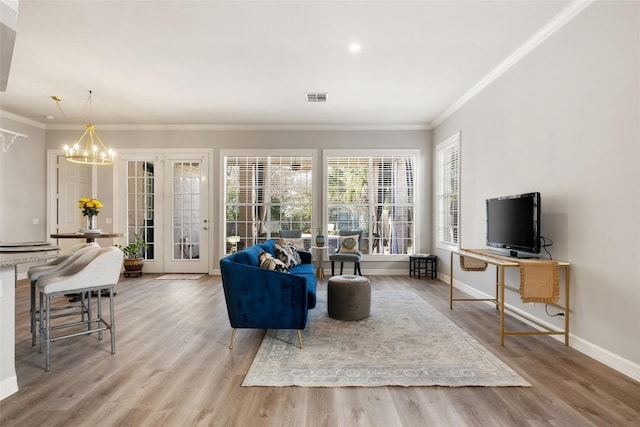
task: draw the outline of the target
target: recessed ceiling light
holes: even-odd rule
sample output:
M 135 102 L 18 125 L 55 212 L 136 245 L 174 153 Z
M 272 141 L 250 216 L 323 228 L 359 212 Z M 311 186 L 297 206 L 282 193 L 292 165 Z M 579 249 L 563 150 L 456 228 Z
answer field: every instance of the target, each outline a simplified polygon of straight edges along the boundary
M 356 53 L 360 51 L 361 49 L 361 45 L 358 43 L 353 43 L 349 46 L 349 50 L 354 53 Z
M 45 118 L 43 119 L 50 120 L 54 120 L 54 116 L 49 115 L 45 115 L 41 117 Z

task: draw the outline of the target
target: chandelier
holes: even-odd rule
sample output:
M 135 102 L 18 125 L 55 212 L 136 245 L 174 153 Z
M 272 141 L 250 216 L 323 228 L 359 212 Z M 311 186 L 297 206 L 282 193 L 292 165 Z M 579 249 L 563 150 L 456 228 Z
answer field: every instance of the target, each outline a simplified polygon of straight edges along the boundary
M 92 102 L 91 104 L 92 91 L 89 91 L 89 96 L 88 100 L 89 108 L 89 124 L 86 125 L 86 129 L 80 139 L 70 146 L 64 144 L 65 158 L 69 161 L 82 164 L 109 165 L 113 165 L 115 161 L 115 152 L 111 149 L 106 147 L 95 131 L 95 128 L 91 122 Z M 60 97 L 51 97 L 57 102 L 60 109 L 59 103 Z

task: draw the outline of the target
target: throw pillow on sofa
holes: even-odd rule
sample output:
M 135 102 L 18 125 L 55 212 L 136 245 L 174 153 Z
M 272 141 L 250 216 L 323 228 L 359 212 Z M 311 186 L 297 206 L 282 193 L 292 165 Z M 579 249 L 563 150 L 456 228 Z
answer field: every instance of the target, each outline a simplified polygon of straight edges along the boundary
M 340 236 L 340 244 L 339 253 L 344 253 L 359 254 L 359 235 L 351 235 L 349 236 Z
M 293 245 L 280 240 L 276 243 L 275 248 L 275 257 L 281 261 L 289 268 L 294 267 L 302 262 L 297 250 Z
M 275 271 L 288 273 L 289 271 L 287 267 L 283 262 L 278 259 L 272 257 L 270 253 L 263 250 L 259 256 L 259 264 L 260 268 Z

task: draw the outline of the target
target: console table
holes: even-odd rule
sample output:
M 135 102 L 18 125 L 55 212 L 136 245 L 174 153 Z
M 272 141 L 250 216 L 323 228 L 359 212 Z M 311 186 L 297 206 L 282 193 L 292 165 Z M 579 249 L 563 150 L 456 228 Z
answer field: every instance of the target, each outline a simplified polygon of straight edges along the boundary
M 564 296 L 562 304 L 557 304 L 549 303 L 549 305 L 557 308 L 563 311 L 564 315 L 564 330 L 555 329 L 541 323 L 537 320 L 519 313 L 517 315 L 522 317 L 544 329 L 545 330 L 527 331 L 509 331 L 505 330 L 505 319 L 504 321 L 505 310 L 510 309 L 505 306 L 505 270 L 508 268 L 519 268 L 519 264 L 517 258 L 512 258 L 501 256 L 493 256 L 490 254 L 480 254 L 475 251 L 484 251 L 479 249 L 472 252 L 467 250 L 459 249 L 451 251 L 450 262 L 450 309 L 453 309 L 453 305 L 454 301 L 489 301 L 495 303 L 496 307 L 500 313 L 500 344 L 504 347 L 504 337 L 507 335 L 564 335 L 564 339 L 565 345 L 569 346 L 570 286 L 570 263 L 561 261 L 558 262 L 558 267 L 564 271 Z M 453 294 L 454 286 L 454 257 L 456 254 L 459 258 L 463 256 L 481 261 L 496 267 L 496 294 L 495 298 L 454 298 Z

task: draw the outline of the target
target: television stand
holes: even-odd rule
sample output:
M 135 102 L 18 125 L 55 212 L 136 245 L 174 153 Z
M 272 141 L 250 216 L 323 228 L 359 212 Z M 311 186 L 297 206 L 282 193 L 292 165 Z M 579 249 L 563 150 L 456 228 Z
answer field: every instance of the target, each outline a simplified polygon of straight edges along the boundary
M 505 269 L 510 268 L 520 268 L 517 258 L 511 258 L 502 254 L 494 255 L 494 251 L 487 249 L 474 249 L 468 250 L 458 249 L 450 251 L 450 309 L 453 309 L 453 301 L 484 301 L 494 303 L 496 308 L 500 313 L 500 345 L 504 346 L 505 335 L 564 335 L 565 345 L 569 346 L 570 286 L 570 263 L 562 261 L 558 262 L 559 268 L 564 270 L 564 304 L 549 303 L 549 305 L 562 310 L 564 314 L 564 329 L 560 330 L 549 326 L 519 310 L 515 314 L 539 326 L 542 330 L 530 331 L 511 331 L 505 330 L 505 310 L 516 311 L 505 305 Z M 495 297 L 487 298 L 454 298 L 453 294 L 454 288 L 454 255 L 463 256 L 482 261 L 496 267 L 495 278 Z

